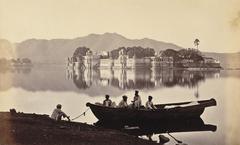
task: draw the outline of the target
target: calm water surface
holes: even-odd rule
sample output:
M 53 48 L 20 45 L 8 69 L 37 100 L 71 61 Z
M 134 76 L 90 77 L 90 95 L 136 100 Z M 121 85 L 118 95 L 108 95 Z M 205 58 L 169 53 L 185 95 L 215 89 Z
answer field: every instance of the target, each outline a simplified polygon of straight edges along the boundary
M 240 131 L 240 104 L 240 71 L 235 70 L 227 71 L 226 70 L 202 71 L 172 70 L 113 70 L 102 70 L 94 71 L 88 70 L 83 72 L 70 70 L 66 69 L 65 66 L 55 65 L 44 65 L 31 68 L 4 70 L 0 70 L 0 111 L 7 111 L 11 108 L 15 108 L 19 111 L 29 113 L 51 114 L 52 111 L 59 102 L 63 105 L 63 110 L 73 118 L 77 116 L 87 109 L 85 104 L 88 102 L 103 102 L 105 94 L 110 94 L 112 100 L 117 103 L 121 100 L 121 96 L 125 94 L 129 97 L 129 101 L 132 100 L 135 88 L 139 90 L 144 104 L 147 100 L 147 96 L 152 94 L 154 103 L 166 103 L 184 101 L 193 101 L 214 98 L 217 100 L 217 106 L 213 107 L 207 108 L 201 117 L 205 124 L 217 125 L 217 130 L 214 132 L 210 131 L 198 132 L 191 132 L 171 133 L 178 139 L 189 145 L 240 145 L 240 141 L 239 137 Z M 86 115 L 76 120 L 80 122 L 86 122 L 91 124 L 97 121 L 90 110 Z M 157 135 L 153 135 L 153 140 L 158 140 Z M 177 144 L 172 140 L 167 145 Z M 142 138 L 146 138 L 144 135 Z

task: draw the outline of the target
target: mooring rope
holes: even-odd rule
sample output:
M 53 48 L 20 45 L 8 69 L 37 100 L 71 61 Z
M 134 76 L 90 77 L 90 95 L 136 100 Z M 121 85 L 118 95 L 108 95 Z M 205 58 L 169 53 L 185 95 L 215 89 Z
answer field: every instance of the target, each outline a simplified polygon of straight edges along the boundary
M 87 109 L 83 112 L 83 113 L 76 117 L 70 120 L 72 120 L 72 121 L 76 119 L 77 119 L 83 115 L 85 116 L 86 114 L 86 112 L 88 112 L 90 108 L 89 108 Z

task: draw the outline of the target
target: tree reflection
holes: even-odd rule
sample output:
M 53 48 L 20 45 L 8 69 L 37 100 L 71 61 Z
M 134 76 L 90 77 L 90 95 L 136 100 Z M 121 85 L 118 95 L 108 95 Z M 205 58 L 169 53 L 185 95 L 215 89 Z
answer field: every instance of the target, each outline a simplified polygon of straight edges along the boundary
M 177 70 L 173 69 L 121 69 L 112 70 L 108 69 L 102 70 L 96 69 L 87 69 L 85 70 L 73 70 L 71 73 L 69 70 L 67 76 L 72 76 L 73 81 L 76 86 L 80 89 L 86 89 L 92 86 L 93 84 L 105 86 L 111 86 L 116 87 L 123 90 L 130 89 L 149 89 L 157 87 L 171 87 L 178 86 L 190 88 L 197 88 L 199 83 L 204 81 L 208 78 L 213 78 L 219 76 L 220 70 L 214 70 L 208 71 L 210 70 L 200 71 L 201 70 L 193 71 L 181 69 Z

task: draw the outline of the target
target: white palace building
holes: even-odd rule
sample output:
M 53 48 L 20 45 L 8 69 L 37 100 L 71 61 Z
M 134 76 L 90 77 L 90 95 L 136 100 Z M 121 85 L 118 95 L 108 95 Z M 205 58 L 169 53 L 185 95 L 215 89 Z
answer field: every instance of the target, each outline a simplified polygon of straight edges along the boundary
M 95 54 L 91 51 L 89 51 L 85 54 L 87 55 L 82 57 L 84 58 L 80 60 L 79 58 L 68 58 L 68 66 L 73 68 L 76 69 L 126 69 L 145 68 L 156 68 L 163 67 L 172 68 L 173 66 L 173 58 L 171 57 L 162 57 L 160 53 L 152 57 L 136 58 L 135 54 L 132 58 L 127 57 L 129 56 L 125 54 L 123 48 L 120 52 L 119 50 L 119 56 L 117 59 L 107 58 L 100 58 L 100 55 L 96 54 Z

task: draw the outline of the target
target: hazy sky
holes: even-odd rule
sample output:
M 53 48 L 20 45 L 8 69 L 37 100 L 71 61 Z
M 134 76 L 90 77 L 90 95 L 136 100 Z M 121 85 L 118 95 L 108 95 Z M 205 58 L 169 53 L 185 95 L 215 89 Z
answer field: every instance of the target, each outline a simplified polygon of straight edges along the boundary
M 128 38 L 134 39 L 149 38 L 174 43 L 184 47 L 193 47 L 193 41 L 196 37 L 200 39 L 200 44 L 199 48 L 204 51 L 227 52 L 233 52 L 240 51 L 240 0 L 0 0 L 0 38 L 4 38 L 13 42 L 17 42 L 32 38 L 42 38 L 46 39 L 59 38 L 73 38 L 87 35 L 91 33 L 96 33 L 101 34 L 107 32 L 116 32 Z

